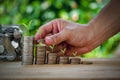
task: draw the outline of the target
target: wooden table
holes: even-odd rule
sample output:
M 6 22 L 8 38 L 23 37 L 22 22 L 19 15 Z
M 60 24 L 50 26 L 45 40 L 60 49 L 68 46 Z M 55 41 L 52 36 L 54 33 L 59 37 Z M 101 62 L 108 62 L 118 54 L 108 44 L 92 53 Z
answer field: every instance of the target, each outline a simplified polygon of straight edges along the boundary
M 31 65 L 25 66 L 21 65 L 21 62 L 0 62 L 0 80 L 120 80 L 120 59 L 107 59 L 103 58 L 85 59 L 84 58 L 81 60 L 86 61 L 92 61 L 93 63 L 94 64 L 84 65 L 86 64 L 73 65 L 69 64 L 63 65 L 58 64 L 52 65 L 46 65 L 48 64 L 42 65 Z

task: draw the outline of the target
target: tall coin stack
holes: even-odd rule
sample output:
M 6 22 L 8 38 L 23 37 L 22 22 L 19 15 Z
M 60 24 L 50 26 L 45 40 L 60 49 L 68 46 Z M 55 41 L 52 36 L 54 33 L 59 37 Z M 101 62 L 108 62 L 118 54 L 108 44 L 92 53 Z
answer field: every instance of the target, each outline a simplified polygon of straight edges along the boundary
M 33 63 L 33 49 L 34 45 L 33 44 L 33 37 L 31 36 L 24 36 L 23 42 L 23 46 L 22 59 L 22 64 L 25 65 L 32 65 Z
M 41 45 L 37 45 L 36 60 L 36 64 L 38 65 L 41 64 L 45 64 L 46 56 L 46 45 L 44 43 L 44 39 L 40 39 L 39 44 Z
M 80 64 L 81 60 L 80 58 L 71 58 L 70 60 L 70 64 Z
M 57 54 L 55 53 L 49 53 L 47 56 L 47 63 L 50 64 L 57 64 Z
M 63 56 L 59 57 L 59 64 L 68 64 L 69 62 L 69 57 L 65 56 L 61 57 Z

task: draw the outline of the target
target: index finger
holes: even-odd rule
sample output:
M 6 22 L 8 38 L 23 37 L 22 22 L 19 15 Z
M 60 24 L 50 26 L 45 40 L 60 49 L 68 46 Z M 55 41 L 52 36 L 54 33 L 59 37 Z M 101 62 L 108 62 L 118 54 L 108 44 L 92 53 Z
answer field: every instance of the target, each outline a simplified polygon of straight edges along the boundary
M 37 32 L 35 36 L 35 40 L 38 40 L 44 38 L 47 34 L 52 33 L 53 30 L 56 25 L 57 27 L 57 24 L 55 20 L 52 21 L 40 27 Z

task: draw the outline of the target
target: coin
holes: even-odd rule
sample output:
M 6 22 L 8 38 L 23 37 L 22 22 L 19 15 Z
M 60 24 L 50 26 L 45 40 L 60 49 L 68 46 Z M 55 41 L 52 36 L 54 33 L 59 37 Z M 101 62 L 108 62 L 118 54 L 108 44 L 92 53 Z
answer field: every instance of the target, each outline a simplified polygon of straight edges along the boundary
M 25 55 L 33 55 L 33 51 L 25 50 L 27 51 L 23 51 L 22 54 Z
M 45 52 L 46 49 L 45 46 L 37 46 L 37 52 Z
M 5 49 L 3 45 L 0 44 L 0 54 L 2 54 L 3 53 Z
M 56 61 L 48 61 L 48 64 L 56 64 Z
M 33 43 L 24 42 L 23 45 L 23 47 L 33 47 Z
M 57 56 L 57 54 L 55 53 L 49 53 L 48 56 Z
M 33 62 L 33 56 L 22 56 L 22 64 L 32 64 Z
M 40 49 L 36 51 L 39 52 L 44 52 L 44 54 L 46 49 Z
M 38 54 L 36 55 L 45 55 L 45 52 L 40 51 L 36 53 Z
M 24 36 L 23 40 L 31 40 L 29 41 L 33 40 L 34 37 L 32 36 Z
M 45 58 L 37 58 L 36 60 L 36 64 L 39 63 L 40 64 L 41 63 L 45 63 Z
M 28 40 L 32 41 L 34 37 L 32 36 L 25 36 L 24 35 L 23 40 Z
M 37 52 L 36 57 L 36 64 L 45 64 L 45 52 Z
M 68 62 L 64 61 L 60 61 L 59 64 L 68 64 Z
M 31 61 L 29 64 L 29 62 L 27 63 L 22 63 L 22 65 L 32 65 Z
M 13 61 L 16 57 L 16 53 L 13 51 L 10 52 L 6 54 L 6 59 L 9 61 Z
M 92 62 L 90 61 L 82 61 L 81 64 L 92 64 Z
M 37 65 L 44 64 L 46 63 L 43 62 L 36 62 Z

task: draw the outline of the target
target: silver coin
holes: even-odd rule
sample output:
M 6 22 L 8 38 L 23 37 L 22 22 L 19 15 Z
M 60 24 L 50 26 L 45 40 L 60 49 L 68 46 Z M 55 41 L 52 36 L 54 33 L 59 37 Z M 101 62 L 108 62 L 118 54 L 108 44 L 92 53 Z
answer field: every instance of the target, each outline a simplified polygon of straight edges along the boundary
M 0 45 L 0 54 L 2 54 L 3 53 L 5 49 L 3 45 Z
M 32 36 L 25 36 L 24 35 L 23 40 L 33 40 L 34 37 Z
M 33 50 L 31 49 L 23 49 L 22 52 L 29 53 L 29 52 L 33 52 Z
M 33 56 L 22 56 L 22 62 L 31 62 L 32 64 L 33 60 Z
M 33 40 L 24 40 L 23 43 L 29 43 L 29 44 L 33 43 Z
M 54 56 L 50 56 L 52 57 L 48 57 L 48 60 L 56 60 L 58 58 Z
M 45 60 L 36 60 L 36 62 L 45 62 Z
M 45 52 L 40 51 L 38 52 L 36 53 L 38 54 L 45 54 Z
M 46 49 L 40 49 L 42 50 L 37 50 L 37 52 L 44 52 L 44 54 Z
M 46 64 L 43 62 L 36 62 L 37 65 L 42 64 Z
M 65 64 L 69 63 L 69 60 L 59 60 L 59 64 Z
M 25 48 L 30 49 L 28 48 L 33 48 L 33 47 L 32 43 L 30 46 L 30 44 L 26 44 L 24 45 L 23 46 L 23 50 Z
M 23 50 L 22 55 L 33 55 L 33 51 L 24 51 Z
M 13 51 L 6 54 L 6 59 L 10 61 L 11 61 L 15 60 L 16 56 L 16 55 L 15 51 Z
M 56 61 L 48 61 L 48 64 L 56 64 Z
M 46 55 L 45 52 L 37 52 L 36 56 L 37 55 Z
M 60 61 L 57 63 L 62 64 L 60 63 L 64 64 L 68 64 L 70 62 L 66 61 Z
M 92 64 L 92 62 L 90 61 L 82 61 L 81 64 Z
M 58 60 L 69 60 L 69 57 L 64 56 L 62 56 L 58 58 L 60 59 Z

